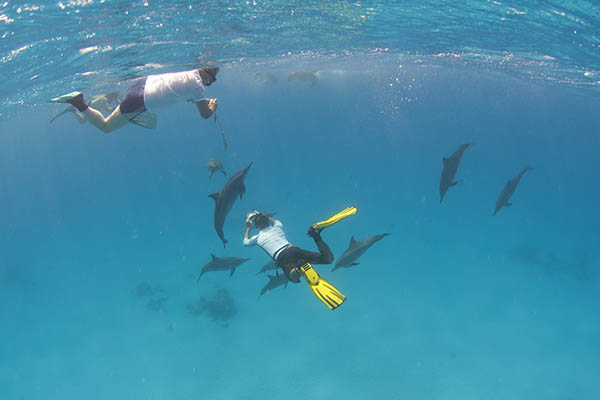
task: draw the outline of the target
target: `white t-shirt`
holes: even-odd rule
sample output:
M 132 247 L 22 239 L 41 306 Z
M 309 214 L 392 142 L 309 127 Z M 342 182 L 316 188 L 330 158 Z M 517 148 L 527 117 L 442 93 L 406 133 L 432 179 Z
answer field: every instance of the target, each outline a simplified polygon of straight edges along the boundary
M 197 70 L 192 70 L 188 71 L 153 75 L 148 76 L 144 88 L 144 104 L 149 111 L 156 111 L 179 102 L 184 102 L 191 98 L 196 101 L 205 99 L 205 87 L 202 83 L 202 80 Z
M 243 245 L 249 247 L 259 245 L 273 260 L 277 252 L 282 249 L 291 245 L 287 239 L 282 229 L 282 223 L 276 219 L 273 224 L 261 230 L 255 235 L 249 238 L 244 238 Z

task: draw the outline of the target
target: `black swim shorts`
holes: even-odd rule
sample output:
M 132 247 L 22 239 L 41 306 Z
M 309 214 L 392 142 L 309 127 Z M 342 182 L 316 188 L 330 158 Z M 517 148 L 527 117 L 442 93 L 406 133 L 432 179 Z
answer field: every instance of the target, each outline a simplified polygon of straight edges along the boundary
M 147 110 L 144 103 L 144 91 L 147 77 L 145 77 L 134 84 L 127 90 L 125 98 L 120 104 L 120 108 L 121 114 L 127 114 L 134 113 L 138 114 Z

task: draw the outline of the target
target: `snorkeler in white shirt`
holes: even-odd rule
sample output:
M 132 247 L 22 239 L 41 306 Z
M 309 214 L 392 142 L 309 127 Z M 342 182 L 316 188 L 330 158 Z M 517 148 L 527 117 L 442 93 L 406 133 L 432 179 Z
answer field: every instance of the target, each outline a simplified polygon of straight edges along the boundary
M 195 104 L 202 117 L 206 119 L 211 117 L 218 107 L 218 102 L 216 98 L 205 98 L 205 88 L 209 86 L 215 81 L 219 68 L 203 68 L 189 71 L 152 75 L 139 80 L 129 88 L 124 100 L 119 104 L 109 116 L 105 118 L 103 114 L 85 103 L 81 92 L 74 92 L 52 99 L 51 102 L 68 103 L 74 106 L 87 120 L 104 133 L 109 133 L 131 122 L 146 128 L 156 128 L 156 116 L 155 112 L 178 102 L 187 101 Z
M 315 264 L 332 264 L 334 257 L 329 247 L 322 239 L 320 233 L 321 229 L 310 228 L 307 234 L 312 237 L 317 246 L 319 253 L 301 249 L 290 244 L 285 235 L 282 228 L 283 224 L 279 221 L 267 215 L 254 211 L 247 216 L 246 223 L 246 229 L 243 242 L 244 246 L 259 246 L 274 260 L 278 267 L 282 268 L 288 279 L 297 284 L 301 275 L 299 268 L 306 263 Z M 250 232 L 253 224 L 260 231 L 255 235 L 250 238 Z

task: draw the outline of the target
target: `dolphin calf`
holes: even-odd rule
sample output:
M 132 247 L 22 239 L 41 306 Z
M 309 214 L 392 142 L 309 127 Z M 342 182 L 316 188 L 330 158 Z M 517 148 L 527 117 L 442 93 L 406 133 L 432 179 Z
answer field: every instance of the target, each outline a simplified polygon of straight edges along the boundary
M 382 234 L 374 235 L 358 241 L 355 240 L 354 236 L 351 237 L 349 247 L 339 258 L 336 262 L 334 268 L 331 270 L 334 271 L 339 268 L 348 268 L 359 264 L 356 260 L 368 249 L 374 244 L 386 236 L 390 235 L 390 233 L 384 233 Z
M 495 210 L 493 214 L 495 216 L 498 211 L 504 206 L 510 206 L 513 204 L 508 202 L 508 201 L 514 193 L 521 179 L 526 172 L 535 168 L 528 165 L 525 165 L 524 169 L 515 177 L 513 179 L 509 179 L 506 185 L 500 194 L 497 200 Z
M 224 169 L 222 162 L 218 159 L 211 157 L 207 162 L 206 166 L 205 166 L 210 172 L 209 178 L 213 176 L 214 173 L 219 171 L 223 173 L 223 175 L 227 175 Z
M 204 265 L 197 279 L 198 282 L 202 275 L 208 272 L 217 271 L 231 270 L 229 277 L 233 275 L 237 267 L 251 259 L 245 258 L 229 257 L 219 258 L 211 254 L 212 259 L 208 264 Z
M 208 195 L 215 200 L 214 225 L 216 231 L 225 248 L 227 241 L 224 236 L 223 227 L 227 214 L 231 209 L 237 197 L 241 199 L 246 190 L 244 183 L 244 180 L 252 163 L 252 161 L 247 167 L 235 173 L 227 182 L 219 192 Z
M 266 293 L 280 286 L 284 286 L 284 288 L 286 288 L 289 281 L 289 280 L 285 274 L 281 274 L 277 276 L 269 275 L 268 274 L 269 281 L 262 289 L 259 296 L 261 296 Z
M 440 194 L 440 203 L 442 203 L 444 196 L 449 188 L 458 184 L 458 181 L 454 181 L 455 176 L 464 152 L 468 147 L 474 144 L 473 142 L 468 142 L 460 145 L 457 149 L 449 158 L 443 157 L 443 168 L 440 180 L 440 184 L 439 188 Z
M 275 262 L 274 261 L 270 261 L 264 265 L 261 270 L 256 273 L 257 275 L 261 273 L 264 273 L 270 270 L 275 270 L 278 268 Z

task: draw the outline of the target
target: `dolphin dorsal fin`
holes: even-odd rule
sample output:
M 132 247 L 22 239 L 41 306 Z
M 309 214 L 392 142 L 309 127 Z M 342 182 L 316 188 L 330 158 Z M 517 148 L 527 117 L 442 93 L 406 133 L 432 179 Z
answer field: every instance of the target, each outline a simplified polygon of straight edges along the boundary
M 218 198 L 219 193 L 218 192 L 216 193 L 211 194 L 208 196 L 216 201 Z
M 217 257 L 213 254 L 211 252 L 210 256 L 211 254 L 212 261 L 218 260 L 217 259 Z
M 350 240 L 349 247 L 354 247 L 356 243 L 356 241 L 354 237 L 355 236 L 351 236 Z

